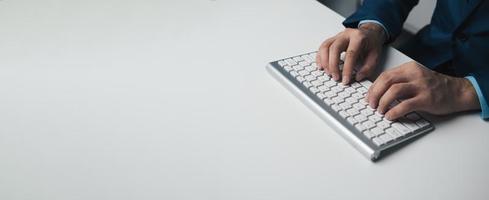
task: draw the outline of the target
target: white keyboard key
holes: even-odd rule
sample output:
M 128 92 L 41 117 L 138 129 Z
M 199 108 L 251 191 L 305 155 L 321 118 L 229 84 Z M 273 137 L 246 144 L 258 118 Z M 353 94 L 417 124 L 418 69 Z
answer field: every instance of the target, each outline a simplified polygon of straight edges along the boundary
M 386 143 L 388 143 L 394 140 L 395 139 L 391 136 L 389 135 L 391 134 L 384 134 L 379 136 L 381 140 L 382 140 Z
M 351 108 L 351 105 L 350 105 L 345 102 L 346 103 L 340 103 L 339 105 L 343 110 L 347 110 Z
M 398 122 L 394 122 L 393 124 L 392 122 L 392 127 L 398 130 L 403 136 L 411 132 L 411 130 L 405 126 Z
M 355 82 L 351 84 L 351 87 L 355 88 L 355 89 L 363 86 L 361 85 L 357 82 Z
M 355 109 L 363 111 L 363 109 L 366 107 L 361 104 L 359 103 L 354 103 L 353 106 Z
M 386 130 L 386 133 L 391 135 L 392 137 L 397 138 L 404 136 L 397 130 L 393 128 L 390 128 Z
M 342 91 L 343 91 L 338 85 L 336 87 L 335 85 L 332 89 L 333 92 L 338 93 Z
M 322 71 L 315 70 L 311 72 L 311 76 L 312 75 L 316 77 L 318 77 L 323 76 L 324 72 Z
M 304 81 L 303 84 L 306 88 L 308 88 L 312 87 L 312 84 L 310 82 Z
M 346 111 L 352 116 L 354 116 L 360 113 L 355 109 L 350 109 Z
M 318 71 L 317 71 L 316 67 L 310 66 L 305 66 L 304 69 L 309 72 L 311 73 L 314 72 L 320 72 Z
M 345 98 L 349 97 L 349 94 L 345 92 L 341 92 L 337 95 L 340 97 L 344 99 L 347 99 Z
M 361 87 L 362 88 L 358 88 L 358 92 L 363 95 L 364 95 L 369 91 L 365 88 Z
M 325 94 L 320 92 L 316 94 L 318 98 L 322 100 L 326 98 L 328 98 L 324 95 Z
M 318 80 L 313 80 L 315 81 L 311 81 L 311 84 L 317 87 L 322 86 L 323 86 L 323 83 L 322 82 Z
M 357 121 L 352 117 L 348 117 L 347 120 L 349 123 L 353 125 L 357 123 Z
M 366 116 L 370 116 L 374 114 L 375 113 L 371 110 L 365 107 L 363 108 L 365 109 L 361 110 L 361 113 Z
M 301 58 L 308 62 L 310 63 L 315 61 L 315 57 L 313 60 L 309 55 L 304 55 L 300 56 L 303 57 Z
M 295 78 L 297 79 L 297 80 L 302 83 L 302 82 L 307 81 L 301 76 L 299 76 Z
M 358 122 L 362 122 L 367 120 L 367 117 L 364 116 L 360 114 L 358 115 L 356 115 L 355 118 Z
M 319 86 L 318 88 L 321 92 L 325 92 L 329 91 L 329 88 L 323 85 Z
M 299 70 L 301 71 L 297 71 L 299 75 L 304 77 L 304 79 L 306 75 L 310 75 L 309 74 L 308 72 L 304 70 Z
M 304 69 L 303 67 L 299 65 L 296 65 L 291 68 L 296 71 L 300 71 Z
M 294 57 L 293 60 L 298 63 L 304 60 L 303 58 L 299 57 Z
M 311 75 L 307 75 L 304 77 L 307 81 L 311 81 L 315 80 L 315 77 Z
M 365 96 L 357 92 L 355 93 L 353 93 L 352 96 L 353 97 L 359 100 L 363 100 L 365 97 Z
M 282 60 L 278 62 L 279 65 L 283 67 L 287 66 L 288 64 L 283 60 Z
M 293 66 L 293 65 L 297 65 L 297 64 L 294 60 L 289 58 L 289 59 L 284 60 L 286 61 L 288 65 Z
M 347 88 L 350 87 L 346 85 L 339 83 L 341 84 L 337 84 L 337 87 L 341 89 L 341 91 L 343 91 Z
M 362 133 L 369 139 L 371 139 L 375 137 L 375 136 L 370 130 L 366 130 Z
M 340 55 L 340 61 L 344 61 L 346 56 L 346 52 L 341 52 Z
M 325 82 L 324 85 L 331 88 L 332 87 L 336 85 L 337 84 L 333 81 L 327 81 L 329 82 Z
M 296 77 L 298 76 L 298 73 L 294 71 L 291 71 L 290 74 L 291 76 Z
M 355 126 L 357 129 L 358 130 L 361 132 L 365 131 L 367 128 L 363 125 L 359 123 L 358 122 Z
M 350 98 L 346 98 L 345 102 L 346 102 L 352 105 L 357 103 L 357 100 L 353 99 L 355 98 L 348 97 Z M 361 109 L 360 107 L 359 111 Z
M 369 121 L 365 121 L 364 123 L 363 121 L 363 125 L 368 129 L 370 129 L 375 127 L 375 124 L 373 122 Z
M 339 104 L 345 101 L 344 100 L 343 98 L 336 96 L 338 97 L 333 97 L 332 100 L 337 104 Z
M 346 113 L 346 112 L 342 110 L 343 111 L 339 111 L 339 115 L 344 118 L 347 119 L 345 118 L 349 117 L 348 113 Z
M 331 106 L 334 104 L 334 100 L 333 102 L 330 98 L 326 98 L 322 101 L 324 101 L 326 105 Z
M 405 126 L 412 130 L 412 131 L 417 129 L 420 127 L 414 122 L 412 122 L 404 118 L 402 118 L 398 120 L 400 122 Z
M 380 146 L 384 144 L 385 142 L 381 139 L 377 137 L 372 139 L 373 143 L 377 145 L 378 146 Z
M 319 92 L 319 89 L 313 86 L 309 88 L 311 92 L 315 94 Z
M 372 85 L 372 82 L 368 80 L 365 80 L 358 82 L 367 89 L 371 87 L 370 86 Z
M 377 127 L 373 128 L 372 127 L 371 132 L 376 136 L 383 134 L 385 132 L 383 130 Z
M 299 75 L 306 77 L 304 76 L 309 75 L 309 72 L 305 70 L 300 70 L 302 71 L 298 71 Z
M 293 69 L 293 68 L 289 66 L 285 66 L 284 69 L 288 72 L 292 71 Z
M 429 122 L 423 119 L 419 119 L 421 120 L 416 121 L 416 124 L 421 128 L 425 128 L 423 127 L 429 126 Z
M 332 106 L 331 104 L 331 108 L 335 111 L 338 112 L 343 109 L 339 106 L 340 105 L 334 104 Z
M 350 94 L 356 93 L 356 90 L 353 88 L 349 87 L 344 90 Z
M 384 121 L 381 121 L 377 123 L 377 126 L 382 129 L 385 129 L 390 127 L 390 124 Z
M 331 91 L 326 92 L 324 93 L 327 97 L 332 99 L 333 97 L 337 96 L 337 94 Z
M 312 62 L 311 65 L 313 67 L 316 69 L 318 69 L 318 67 L 315 62 Z
M 322 81 L 329 81 L 330 79 L 331 78 L 327 75 L 322 75 L 316 78 L 319 80 Z
M 369 116 L 370 121 L 374 122 L 375 123 L 382 120 L 382 118 L 378 116 L 374 115 L 370 115 L 372 116 Z

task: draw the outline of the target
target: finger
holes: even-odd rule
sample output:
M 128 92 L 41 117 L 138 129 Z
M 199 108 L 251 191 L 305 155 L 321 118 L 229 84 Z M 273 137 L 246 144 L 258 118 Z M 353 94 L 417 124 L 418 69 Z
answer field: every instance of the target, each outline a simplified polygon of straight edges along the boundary
M 386 91 L 384 95 L 380 98 L 379 103 L 377 110 L 381 113 L 383 114 L 388 110 L 390 106 L 395 100 L 404 99 L 410 97 L 415 93 L 416 89 L 414 85 L 407 83 L 397 83 L 399 84 L 394 84 Z
M 420 99 L 416 97 L 415 97 L 403 101 L 388 111 L 385 115 L 386 118 L 391 121 L 403 116 L 408 113 L 415 111 L 420 104 Z
M 332 75 L 334 80 L 338 81 L 340 78 L 339 66 L 340 56 L 341 52 L 342 52 L 347 48 L 348 44 L 348 39 L 344 37 L 338 37 L 331 45 L 329 49 L 329 58 L 328 69 L 329 71 Z
M 331 45 L 334 41 L 335 37 L 332 37 L 323 42 L 320 47 L 317 54 L 316 59 L 317 65 L 318 65 L 320 69 L 326 69 L 329 61 L 329 49 Z
M 379 53 L 374 51 L 373 51 L 369 53 L 365 59 L 364 64 L 359 70 L 356 74 L 356 80 L 359 81 L 360 81 L 371 75 L 375 69 L 376 66 L 378 62 Z
M 327 67 L 322 67 L 321 63 L 320 65 L 321 61 L 321 58 L 319 52 L 318 52 L 316 56 L 316 63 L 318 64 L 316 64 L 319 70 L 324 70 L 325 73 L 329 75 L 329 70 L 328 72 Z
M 367 93 L 367 100 L 371 107 L 373 108 L 377 108 L 380 97 L 384 95 L 384 94 L 391 85 L 404 81 L 404 80 L 403 76 L 406 74 L 401 73 L 400 69 L 395 68 L 397 69 L 390 70 L 383 73 L 377 78 L 369 89 Z
M 349 43 L 348 46 L 345 57 L 345 63 L 343 67 L 342 76 L 342 83 L 345 84 L 349 84 L 351 80 L 351 76 L 354 68 L 358 59 L 360 49 L 362 44 L 360 39 L 356 38 L 351 38 Z

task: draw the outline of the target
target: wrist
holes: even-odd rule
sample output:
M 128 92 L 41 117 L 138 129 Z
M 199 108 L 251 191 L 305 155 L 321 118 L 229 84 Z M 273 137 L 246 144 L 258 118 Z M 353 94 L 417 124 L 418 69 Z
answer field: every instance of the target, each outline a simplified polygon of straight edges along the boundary
M 478 96 L 475 89 L 470 81 L 464 78 L 455 78 L 458 86 L 455 94 L 457 95 L 455 99 L 457 99 L 458 111 L 461 111 L 476 110 L 480 109 L 480 105 L 479 101 Z
M 358 29 L 366 31 L 370 33 L 372 33 L 377 36 L 382 43 L 382 44 L 386 42 L 388 38 L 387 39 L 387 35 L 383 27 L 378 24 L 374 23 L 366 22 L 368 23 L 364 23 L 359 26 Z

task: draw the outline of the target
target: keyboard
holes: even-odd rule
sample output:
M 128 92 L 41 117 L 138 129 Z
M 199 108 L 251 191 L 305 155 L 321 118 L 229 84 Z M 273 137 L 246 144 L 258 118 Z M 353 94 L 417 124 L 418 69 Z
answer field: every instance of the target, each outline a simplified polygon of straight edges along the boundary
M 382 114 L 371 108 L 365 100 L 366 93 L 372 84 L 370 80 L 365 80 L 347 85 L 334 81 L 329 75 L 318 69 L 315 62 L 316 52 L 312 52 L 272 62 L 267 65 L 267 69 L 270 74 L 280 82 L 300 99 L 321 118 L 341 135 L 360 152 L 369 159 L 373 161 L 378 159 L 391 149 L 415 137 L 428 132 L 434 129 L 434 125 L 419 114 L 415 112 L 410 113 L 401 118 L 394 121 L 387 120 Z M 400 101 L 395 101 L 390 105 L 391 107 Z

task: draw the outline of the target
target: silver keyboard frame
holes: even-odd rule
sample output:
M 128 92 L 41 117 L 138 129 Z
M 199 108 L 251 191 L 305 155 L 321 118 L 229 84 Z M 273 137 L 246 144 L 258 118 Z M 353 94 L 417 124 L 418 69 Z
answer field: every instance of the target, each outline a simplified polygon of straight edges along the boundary
M 278 61 L 274 61 L 269 63 L 266 68 L 269 73 L 314 112 L 324 121 L 360 152 L 371 161 L 375 161 L 382 157 L 385 151 L 392 148 L 413 138 L 431 131 L 435 128 L 432 123 L 424 128 L 420 129 L 416 132 L 410 133 L 403 138 L 385 145 L 379 146 L 376 145 L 353 126 L 344 119 L 338 113 L 333 110 L 301 83 L 294 78 L 278 64 Z M 424 119 L 426 118 L 419 115 Z

